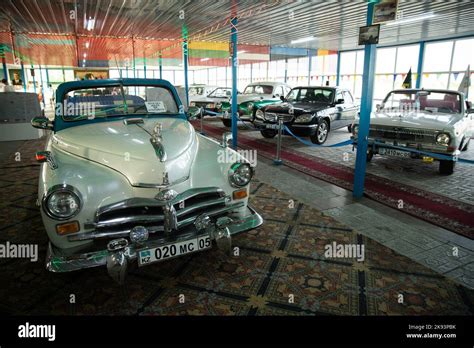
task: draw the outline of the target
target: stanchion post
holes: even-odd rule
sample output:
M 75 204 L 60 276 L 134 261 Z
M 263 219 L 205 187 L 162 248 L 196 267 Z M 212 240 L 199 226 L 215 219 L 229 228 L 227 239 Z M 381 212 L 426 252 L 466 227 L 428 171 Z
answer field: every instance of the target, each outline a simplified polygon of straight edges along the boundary
M 283 118 L 279 116 L 278 119 L 278 130 L 277 149 L 276 157 L 273 161 L 274 164 L 276 165 L 280 165 L 282 164 L 281 155 L 281 150 L 282 132 L 283 122 Z
M 204 111 L 203 113 L 204 108 L 202 106 L 200 109 L 200 132 L 203 136 L 205 133 L 203 131 L 203 123 Z

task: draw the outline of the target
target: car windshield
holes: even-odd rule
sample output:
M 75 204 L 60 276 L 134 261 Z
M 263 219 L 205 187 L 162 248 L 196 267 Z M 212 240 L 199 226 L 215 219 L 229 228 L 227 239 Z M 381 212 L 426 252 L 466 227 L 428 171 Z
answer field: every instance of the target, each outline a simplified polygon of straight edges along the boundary
M 331 104 L 334 99 L 334 89 L 318 88 L 296 88 L 291 90 L 286 99 L 290 102 L 301 102 L 324 103 Z
M 217 88 L 208 95 L 210 97 L 218 98 L 231 97 L 231 93 L 232 93 L 231 89 L 225 88 Z
M 407 112 L 416 111 L 423 111 L 431 113 L 461 113 L 461 99 L 459 94 L 452 92 L 447 92 L 423 90 L 419 91 L 415 90 L 409 90 L 405 91 L 391 91 L 384 100 L 380 107 L 380 110 L 389 111 Z
M 171 92 L 167 89 L 163 87 L 153 86 L 129 86 L 115 85 L 117 86 L 97 87 L 91 87 L 83 89 L 76 89 L 68 92 L 64 97 L 63 104 L 57 105 L 56 111 L 56 115 L 61 115 L 65 121 L 78 121 L 86 119 L 102 118 L 129 115 L 137 115 L 178 114 L 178 106 Z
M 195 86 L 197 87 L 190 87 L 189 90 L 189 96 L 200 96 L 204 94 L 205 88 L 204 86 L 198 86 L 200 87 Z
M 267 85 L 249 85 L 251 86 L 247 86 L 244 91 L 243 94 L 272 94 L 273 92 L 273 86 Z

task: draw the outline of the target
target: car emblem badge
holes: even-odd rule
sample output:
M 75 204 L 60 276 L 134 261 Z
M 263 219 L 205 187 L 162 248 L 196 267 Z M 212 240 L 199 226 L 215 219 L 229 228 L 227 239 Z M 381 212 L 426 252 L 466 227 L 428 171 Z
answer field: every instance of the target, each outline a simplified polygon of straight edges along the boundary
M 158 193 L 155 197 L 156 200 L 165 202 L 170 201 L 177 197 L 177 195 L 178 195 L 176 191 L 171 189 L 166 189 L 168 190 L 163 190 Z
M 291 107 L 289 109 L 289 114 L 292 115 L 294 114 L 294 109 L 295 108 Z
M 157 156 L 160 160 L 162 162 L 166 161 L 167 156 L 163 145 L 162 138 L 162 125 L 161 123 L 157 123 L 154 128 L 153 131 L 152 138 L 151 136 L 150 141 L 154 148 Z

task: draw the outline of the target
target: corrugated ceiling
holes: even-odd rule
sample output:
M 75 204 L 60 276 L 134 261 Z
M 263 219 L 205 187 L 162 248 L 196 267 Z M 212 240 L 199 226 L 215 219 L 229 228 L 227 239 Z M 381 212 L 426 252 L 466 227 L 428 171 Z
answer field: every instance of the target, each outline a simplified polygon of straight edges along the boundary
M 5 0 L 0 9 L 0 32 L 11 32 L 15 37 L 24 34 L 60 34 L 68 38 L 107 37 L 163 40 L 167 45 L 179 45 L 183 24 L 187 27 L 190 40 L 229 41 L 230 30 L 229 19 L 234 12 L 239 17 L 238 36 L 239 43 L 244 44 L 272 45 L 343 50 L 358 48 L 357 44 L 358 28 L 366 23 L 367 1 L 298 1 L 198 0 L 173 1 L 169 0 L 146 1 L 140 0 Z M 401 0 L 398 6 L 404 18 L 421 15 L 428 12 L 434 13 L 435 17 L 422 21 L 390 26 L 382 25 L 380 45 L 400 44 L 432 39 L 474 34 L 474 3 L 470 1 L 425 1 Z M 290 41 L 313 35 L 318 40 L 291 46 Z M 60 54 L 60 47 L 58 52 L 49 52 L 48 54 Z

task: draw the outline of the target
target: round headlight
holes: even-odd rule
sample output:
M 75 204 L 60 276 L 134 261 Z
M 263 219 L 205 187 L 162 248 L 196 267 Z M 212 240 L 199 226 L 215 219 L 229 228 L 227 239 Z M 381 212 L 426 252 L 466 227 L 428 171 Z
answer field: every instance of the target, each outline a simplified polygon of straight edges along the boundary
M 439 133 L 436 138 L 436 142 L 441 145 L 449 145 L 451 138 L 449 134 L 445 133 Z
M 264 112 L 260 109 L 259 108 L 256 112 L 256 117 L 262 119 L 264 119 Z
M 190 106 L 195 106 L 195 102 L 190 102 Z
M 253 170 L 249 163 L 241 163 L 237 162 L 232 165 L 229 171 L 229 181 L 232 186 L 237 187 L 241 187 L 245 186 L 249 183 L 252 178 L 253 174 Z
M 81 201 L 78 192 L 70 186 L 64 187 L 62 186 L 56 189 L 53 188 L 50 193 L 46 197 L 44 203 L 44 209 L 48 216 L 54 219 L 61 220 L 65 220 L 70 218 L 76 215 L 79 211 L 81 207 Z

